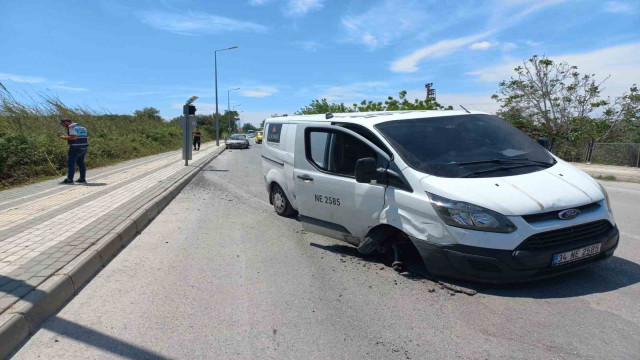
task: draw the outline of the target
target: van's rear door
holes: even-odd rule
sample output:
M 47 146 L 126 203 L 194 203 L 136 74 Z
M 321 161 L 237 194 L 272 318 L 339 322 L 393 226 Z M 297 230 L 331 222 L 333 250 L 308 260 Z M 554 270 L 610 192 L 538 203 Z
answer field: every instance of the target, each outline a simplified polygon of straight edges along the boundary
M 379 217 L 384 205 L 385 185 L 357 183 L 354 176 L 355 166 L 358 159 L 368 157 L 376 158 L 380 166 L 385 168 L 388 164 L 388 156 L 373 144 L 356 133 L 338 126 L 322 124 L 298 124 L 296 135 L 294 163 L 294 191 L 301 221 L 306 230 L 335 238 L 357 245 L 371 227 L 379 224 Z

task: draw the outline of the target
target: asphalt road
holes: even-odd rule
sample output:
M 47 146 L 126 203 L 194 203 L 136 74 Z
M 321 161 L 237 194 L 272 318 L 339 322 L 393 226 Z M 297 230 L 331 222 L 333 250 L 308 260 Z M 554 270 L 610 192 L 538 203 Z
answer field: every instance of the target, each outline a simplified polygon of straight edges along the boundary
M 54 317 L 16 354 L 15 359 L 189 358 L 262 359 L 594 359 L 638 359 L 640 352 L 640 223 L 636 218 L 640 208 L 640 184 L 606 183 L 623 239 L 614 257 L 608 261 L 552 280 L 510 287 L 477 287 L 478 295 L 453 294 L 420 277 L 403 276 L 373 260 L 360 258 L 353 247 L 318 235 L 305 233 L 297 221 L 276 216 L 268 202 L 261 174 L 260 144 L 249 149 L 226 151 L 188 185 L 176 199 L 74 299 Z

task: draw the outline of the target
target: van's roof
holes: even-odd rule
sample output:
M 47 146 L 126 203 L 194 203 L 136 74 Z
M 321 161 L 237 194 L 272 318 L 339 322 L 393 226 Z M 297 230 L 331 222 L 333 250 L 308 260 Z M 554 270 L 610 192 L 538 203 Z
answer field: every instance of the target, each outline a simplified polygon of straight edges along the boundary
M 469 113 L 462 110 L 408 110 L 406 111 L 388 111 L 366 112 L 342 113 L 332 113 L 333 117 L 327 119 L 325 114 L 303 115 L 282 116 L 278 117 L 267 118 L 265 122 L 347 122 L 375 124 L 388 121 L 422 118 L 452 116 L 474 114 L 488 114 L 488 113 L 470 110 Z

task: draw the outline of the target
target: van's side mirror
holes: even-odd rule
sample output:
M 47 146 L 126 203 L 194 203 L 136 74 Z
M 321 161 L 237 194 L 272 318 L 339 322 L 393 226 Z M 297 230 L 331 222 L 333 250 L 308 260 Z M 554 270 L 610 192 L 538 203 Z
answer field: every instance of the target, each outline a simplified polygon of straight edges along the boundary
M 355 178 L 358 183 L 369 183 L 373 180 L 377 173 L 377 161 L 373 158 L 369 157 L 367 158 L 362 158 L 357 161 L 355 169 Z
M 549 150 L 550 148 L 550 143 L 547 137 L 541 137 L 537 139 L 538 144 L 539 144 L 545 148 L 545 149 Z

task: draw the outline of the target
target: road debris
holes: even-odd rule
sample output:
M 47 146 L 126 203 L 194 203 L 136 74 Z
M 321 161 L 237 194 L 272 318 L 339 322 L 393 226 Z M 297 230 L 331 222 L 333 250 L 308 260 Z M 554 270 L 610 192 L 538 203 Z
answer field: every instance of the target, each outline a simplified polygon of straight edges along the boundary
M 450 295 L 455 295 L 455 293 L 462 293 L 471 296 L 477 295 L 477 291 L 472 289 L 467 288 L 455 285 L 441 281 L 437 281 L 438 285 L 443 289 L 451 290 Z

